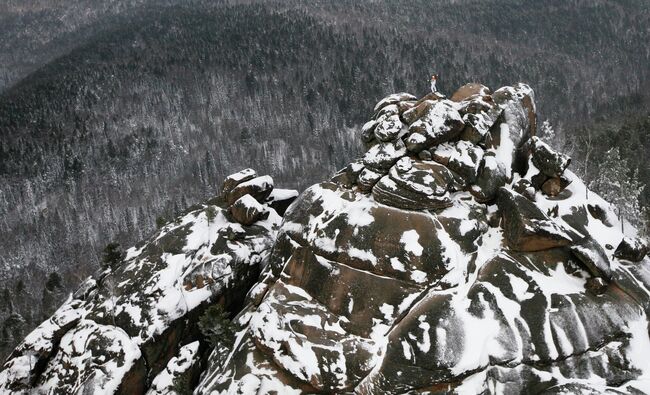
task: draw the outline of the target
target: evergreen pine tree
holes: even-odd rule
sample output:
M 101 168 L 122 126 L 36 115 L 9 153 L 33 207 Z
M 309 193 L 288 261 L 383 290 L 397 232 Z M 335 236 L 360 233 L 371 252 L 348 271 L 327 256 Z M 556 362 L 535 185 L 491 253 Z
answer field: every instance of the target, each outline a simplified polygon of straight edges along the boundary
M 616 207 L 616 210 L 622 223 L 626 220 L 638 229 L 644 229 L 644 217 L 639 202 L 639 198 L 645 186 L 638 180 L 638 171 L 631 171 L 627 160 L 622 158 L 618 148 L 612 148 L 605 154 L 604 158 L 599 167 L 597 175 L 590 185 L 590 188 L 595 191 L 604 199 Z
M 61 303 L 65 292 L 62 278 L 57 272 L 53 272 L 48 275 L 45 286 L 43 290 L 41 305 L 41 320 L 45 320 L 55 311 L 57 306 Z
M 113 268 L 122 261 L 125 255 L 124 251 L 121 248 L 119 243 L 113 242 L 108 244 L 107 244 L 103 251 L 102 258 L 102 266 L 104 269 L 109 268 Z
M 202 333 L 213 347 L 223 346 L 228 348 L 233 344 L 236 328 L 229 318 L 227 313 L 221 305 L 213 305 L 208 308 L 199 320 L 199 327 Z

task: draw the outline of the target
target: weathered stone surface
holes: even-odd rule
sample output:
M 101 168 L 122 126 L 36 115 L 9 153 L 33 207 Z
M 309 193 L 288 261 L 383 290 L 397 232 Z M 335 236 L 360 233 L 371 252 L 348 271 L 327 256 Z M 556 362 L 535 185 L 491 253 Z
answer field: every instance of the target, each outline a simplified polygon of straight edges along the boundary
M 466 141 L 461 141 L 450 144 L 449 148 L 451 152 L 448 157 L 446 166 L 451 170 L 462 177 L 463 180 L 469 185 L 476 182 L 480 165 L 483 159 L 484 151 L 480 148 Z M 441 152 L 436 149 L 436 155 L 437 157 L 441 156 Z
M 391 104 L 381 108 L 375 115 L 375 119 L 379 120 L 379 119 L 393 116 L 397 116 L 399 113 L 399 108 L 397 104 Z
M 416 100 L 416 97 L 408 93 L 395 93 L 397 94 L 392 94 L 384 98 L 378 102 L 373 111 L 376 113 L 384 107 L 389 105 L 396 104 L 402 101 L 409 101 Z
M 366 192 L 370 192 L 375 184 L 376 184 L 383 175 L 384 174 L 373 171 L 365 167 L 361 172 L 358 178 L 357 182 L 359 187 L 361 191 Z
M 229 207 L 229 211 L 233 218 L 239 223 L 247 226 L 252 224 L 263 218 L 264 215 L 268 215 L 268 211 L 256 200 L 248 194 L 243 196 L 236 201 Z
M 434 210 L 449 207 L 451 204 L 449 197 L 445 195 L 440 196 L 436 195 L 425 195 L 421 193 L 414 192 L 398 184 L 390 176 L 385 176 L 379 180 L 372 191 L 373 196 L 377 202 L 394 207 L 410 210 Z
M 304 192 L 285 217 L 286 230 L 293 240 L 301 245 L 307 245 L 318 255 L 360 270 L 367 270 L 379 275 L 389 275 L 400 280 L 417 284 L 424 282 L 424 278 L 439 279 L 449 271 L 455 256 L 441 257 L 441 243 L 436 236 L 443 229 L 434 215 L 423 211 L 407 211 L 379 204 L 370 197 L 326 184 L 317 184 Z
M 427 209 L 439 209 L 449 206 L 451 202 L 448 196 L 448 191 L 454 187 L 454 176 L 450 170 L 441 165 L 434 163 L 415 162 L 410 164 L 409 168 L 403 167 L 401 172 L 397 167 L 391 168 L 388 176 L 382 178 L 373 189 L 373 196 L 378 202 L 395 207 L 418 210 Z
M 504 123 L 508 126 L 510 138 L 514 143 L 516 147 L 536 134 L 536 112 L 534 100 L 534 93 L 528 85 L 519 83 L 514 86 L 504 87 L 499 89 L 493 93 L 492 97 L 495 103 L 503 109 L 502 115 Z
M 587 280 L 587 282 L 585 286 L 588 291 L 596 295 L 598 295 L 602 294 L 606 291 L 607 287 L 607 282 L 600 277 L 592 277 Z
M 556 196 L 563 190 L 561 178 L 557 177 L 551 177 L 544 182 L 541 187 L 542 192 L 547 195 L 552 197 Z
M 494 108 L 477 114 L 470 113 L 463 115 L 463 121 L 466 125 L 460 135 L 460 139 L 472 142 L 472 143 L 487 146 L 489 141 L 488 138 L 492 138 L 489 133 L 501 115 L 502 110 L 498 108 Z
M 224 180 L 222 188 L 222 194 L 227 194 L 231 191 L 238 185 L 242 183 L 253 179 L 257 177 L 256 170 L 249 168 L 243 170 L 236 173 L 230 175 Z
M 375 138 L 374 133 L 374 131 L 378 123 L 377 120 L 370 120 L 363 125 L 361 131 L 361 138 L 364 143 L 368 143 L 374 139 Z
M 383 116 L 378 119 L 378 124 L 374 131 L 375 136 L 379 141 L 384 142 L 388 142 L 393 140 L 397 138 L 400 134 L 404 126 L 401 121 L 398 115 L 396 113 L 395 115 Z
M 523 393 L 533 393 L 556 384 L 551 379 L 528 381 L 521 370 L 550 365 L 573 377 L 588 377 L 599 370 L 590 366 L 615 364 L 626 351 L 627 343 L 625 335 L 617 334 L 617 327 L 622 321 L 632 325 L 644 316 L 628 295 L 619 295 L 615 289 L 607 289 L 600 295 L 584 293 L 585 273 L 571 266 L 567 256 L 556 250 L 553 254 L 538 252 L 521 255 L 499 254 L 482 265 L 475 282 L 455 294 L 432 291 L 391 331 L 385 356 L 380 369 L 375 369 L 364 381 L 363 390 L 373 393 L 389 386 L 401 391 L 411 388 L 431 388 L 433 383 L 444 384 L 444 389 L 455 388 L 454 379 L 460 371 L 492 370 L 492 366 L 501 366 L 503 375 L 514 369 L 511 385 L 517 385 Z M 635 376 L 624 363 L 613 382 L 619 379 L 628 380 Z M 556 281 L 566 281 L 564 288 L 553 286 Z M 605 347 L 596 339 L 608 339 Z M 483 350 L 488 354 L 479 354 L 477 350 Z M 575 367 L 585 366 L 584 371 Z M 538 386 L 533 392 L 530 386 Z
M 455 139 L 463 129 L 465 125 L 460 115 L 450 101 L 442 100 L 430 105 L 419 119 L 409 125 L 409 134 L 405 141 L 407 148 L 411 151 L 416 153 L 424 149 L 427 149 L 435 145 Z
M 415 101 L 415 106 L 419 106 L 422 103 L 426 101 L 437 101 L 445 99 L 446 97 L 445 95 L 438 91 L 434 92 L 432 92 L 427 94 L 421 98 Z
M 416 101 L 402 101 L 398 103 L 397 102 L 398 111 L 400 115 L 414 107 L 416 103 Z
M 474 95 L 486 95 L 490 94 L 490 89 L 482 84 L 476 83 L 468 83 L 460 88 L 452 95 L 450 100 L 456 102 L 460 102 L 465 100 Z
M 608 280 L 611 278 L 612 273 L 611 264 L 607 255 L 603 248 L 593 238 L 588 236 L 582 240 L 571 245 L 570 249 L 579 261 L 582 262 L 589 272 L 596 277 L 602 277 Z
M 453 205 L 448 208 L 437 213 L 437 217 L 452 240 L 456 241 L 463 252 L 468 253 L 476 252 L 478 248 L 477 241 L 487 230 L 488 227 L 487 210 L 486 206 L 478 203 L 467 194 L 460 194 L 452 201 Z
M 395 140 L 397 141 L 383 142 L 378 144 L 370 148 L 363 157 L 363 162 L 365 166 L 378 171 L 386 171 L 397 162 L 397 160 L 406 155 L 406 148 L 401 140 Z
M 639 238 L 624 237 L 619 244 L 616 249 L 614 255 L 616 258 L 626 260 L 633 262 L 639 262 L 647 255 L 649 248 L 646 242 Z
M 265 200 L 271 193 L 273 189 L 273 179 L 269 176 L 260 176 L 241 183 L 236 186 L 229 192 L 225 194 L 225 199 L 228 205 L 232 205 L 240 198 L 245 195 L 250 195 L 257 200 L 261 202 Z
M 429 161 L 433 159 L 433 157 L 430 151 L 428 150 L 423 150 L 418 153 L 418 158 L 424 161 Z
M 504 235 L 509 247 L 516 251 L 536 251 L 565 246 L 571 244 L 576 236 L 569 229 L 564 229 L 555 222 L 549 219 L 534 203 L 513 191 L 500 187 L 497 204 L 502 215 Z
M 552 148 L 538 138 L 534 136 L 530 139 L 531 158 L 532 162 L 538 170 L 539 170 L 545 175 L 549 177 L 559 178 L 559 177 L 569 165 L 571 160 L 568 156 L 553 150 Z
M 425 100 L 416 104 L 406 111 L 401 115 L 403 121 L 408 125 L 410 125 L 425 115 L 429 110 L 433 106 L 437 100 Z
M 508 181 L 507 171 L 504 166 L 504 164 L 499 162 L 493 152 L 488 152 L 483 156 L 483 160 L 478 171 L 478 176 L 475 183 L 471 187 L 470 191 L 479 202 L 488 202 L 495 199 L 500 188 L 504 186 Z

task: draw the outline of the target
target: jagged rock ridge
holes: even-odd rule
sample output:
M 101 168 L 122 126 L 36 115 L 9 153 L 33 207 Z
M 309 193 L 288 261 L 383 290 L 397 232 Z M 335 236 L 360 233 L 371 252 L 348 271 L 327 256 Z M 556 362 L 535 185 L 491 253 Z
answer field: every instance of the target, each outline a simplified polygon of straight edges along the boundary
M 39 390 L 68 393 L 99 388 L 105 392 L 134 393 L 171 391 L 176 376 L 194 376 L 195 393 L 558 393 L 567 392 L 624 393 L 650 391 L 648 384 L 650 343 L 647 314 L 650 301 L 650 261 L 646 242 L 620 231 L 620 224 L 610 205 L 593 193 L 568 169 L 571 159 L 537 139 L 534 94 L 525 83 L 492 91 L 481 84 L 467 84 L 448 99 L 438 92 L 419 99 L 405 92 L 389 96 L 375 105 L 373 118 L 360 129 L 368 151 L 328 181 L 310 187 L 294 201 L 296 193 L 274 190 L 272 180 L 249 169 L 228 177 L 218 199 L 166 226 L 146 244 L 130 249 L 124 263 L 88 281 L 51 319 L 36 329 L 13 353 L 0 376 L 3 391 Z M 218 303 L 234 314 L 238 329 L 231 348 L 210 349 L 196 328 L 197 317 L 211 303 Z

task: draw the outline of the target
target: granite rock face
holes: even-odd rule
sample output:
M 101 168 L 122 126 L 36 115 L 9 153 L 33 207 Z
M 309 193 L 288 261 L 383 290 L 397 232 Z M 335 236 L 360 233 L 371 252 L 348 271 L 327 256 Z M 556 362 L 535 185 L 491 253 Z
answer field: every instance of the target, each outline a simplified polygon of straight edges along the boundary
M 570 160 L 535 137 L 535 110 L 532 90 L 524 84 L 492 91 L 480 85 L 464 87 L 452 100 L 428 98 L 413 105 L 401 105 L 396 96 L 390 97 L 392 133 L 362 133 L 371 149 L 329 181 L 311 187 L 289 208 L 259 285 L 249 295 L 249 305 L 236 317 L 242 330 L 227 362 L 218 363 L 214 357 L 196 393 L 274 392 L 283 393 L 525 393 L 574 391 L 643 391 L 647 360 L 637 350 L 650 351 L 647 326 L 649 268 L 643 243 L 625 239 L 608 204 L 591 193 L 589 202 L 583 198 L 585 185 L 567 169 Z M 605 222 L 591 215 L 588 205 L 601 207 L 610 220 Z M 551 193 L 541 185 L 557 179 Z M 383 153 L 388 142 L 393 148 L 389 157 Z M 404 123 L 398 132 L 396 114 Z M 617 253 L 606 245 L 621 245 Z
M 256 282 L 264 262 L 270 253 L 281 218 L 272 207 L 272 202 L 297 196 L 296 191 L 274 190 L 270 176 L 258 177 L 253 170 L 249 169 L 226 178 L 221 196 L 195 208 L 165 226 L 150 239 L 128 250 L 123 262 L 88 279 L 53 316 L 28 335 L 10 356 L 0 373 L 0 393 L 31 393 L 65 394 L 84 393 L 111 394 L 170 393 L 178 376 L 196 384 L 200 375 L 199 353 L 202 337 L 197 327 L 198 317 L 207 306 L 217 303 L 232 311 L 239 311 L 247 291 Z M 233 195 L 238 197 L 230 208 L 227 202 Z M 237 214 L 242 205 L 245 216 Z
M 89 280 L 62 308 L 19 346 L 0 373 L 0 389 L 11 392 L 62 388 L 61 394 L 99 387 L 106 393 L 167 393 L 181 377 L 189 377 L 195 394 L 392 393 L 518 394 L 523 393 L 649 393 L 650 343 L 648 332 L 650 301 L 650 261 L 647 243 L 632 234 L 625 235 L 611 206 L 592 192 L 586 200 L 585 184 L 568 169 L 571 160 L 536 137 L 534 93 L 525 83 L 492 91 L 481 84 L 467 84 L 448 99 L 436 93 L 420 99 L 402 92 L 379 101 L 360 133 L 369 150 L 329 179 L 299 194 L 274 189 L 272 180 L 249 169 L 228 177 L 208 221 L 205 206 L 167 226 L 149 242 L 130 250 L 123 265 Z M 219 303 L 232 315 L 237 331 L 229 346 L 210 346 L 195 327 L 197 318 L 209 304 Z M 106 291 L 108 278 L 115 278 L 113 292 Z M 75 346 L 77 339 L 90 345 L 87 351 Z

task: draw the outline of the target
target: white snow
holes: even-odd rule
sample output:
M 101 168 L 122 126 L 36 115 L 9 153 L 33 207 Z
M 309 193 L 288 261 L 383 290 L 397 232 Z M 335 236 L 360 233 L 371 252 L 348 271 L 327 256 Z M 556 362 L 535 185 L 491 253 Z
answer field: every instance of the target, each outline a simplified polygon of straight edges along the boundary
M 584 293 L 586 281 L 584 278 L 568 273 L 565 268 L 564 263 L 560 262 L 555 269 L 549 268 L 549 276 L 536 271 L 529 271 L 528 273 L 544 294 L 550 300 L 552 294 L 564 295 Z
M 497 162 L 501 164 L 506 173 L 507 178 L 510 179 L 512 176 L 512 162 L 514 158 L 515 146 L 510 136 L 510 126 L 506 123 L 502 123 L 500 126 L 500 145 L 495 149 L 496 154 L 496 158 Z
M 423 251 L 422 245 L 418 242 L 419 238 L 419 233 L 415 230 L 410 230 L 404 232 L 400 240 L 400 241 L 404 246 L 405 251 L 411 253 L 416 256 L 421 256 Z
M 514 294 L 518 301 L 521 302 L 529 299 L 535 295 L 531 292 L 527 292 L 529 285 L 526 281 L 518 277 L 511 273 L 507 273 Z
M 424 353 L 428 353 L 431 347 L 431 341 L 429 331 L 431 327 L 429 323 L 424 321 L 424 317 L 420 317 L 420 323 L 418 327 L 422 330 L 422 340 L 417 342 L 419 349 Z
M 173 389 L 174 379 L 192 367 L 198 361 L 197 356 L 200 342 L 196 341 L 180 348 L 178 355 L 171 358 L 164 369 L 155 377 L 149 390 L 146 395 L 166 395 Z
M 299 196 L 299 192 L 296 190 L 292 189 L 288 189 L 274 188 L 269 196 L 269 200 L 273 201 L 282 200 L 287 200 Z
M 403 272 L 405 269 L 404 264 L 396 257 L 391 257 L 390 261 L 391 265 L 391 266 L 394 270 Z
M 412 280 L 416 282 L 417 283 L 422 283 L 426 282 L 427 278 L 427 274 L 424 272 L 420 270 L 413 270 L 410 276 Z
M 377 263 L 377 258 L 373 253 L 371 250 L 361 250 L 355 247 L 350 247 L 348 250 L 348 255 L 349 253 L 350 257 L 357 258 L 364 260 L 371 263 L 371 264 L 376 265 Z

